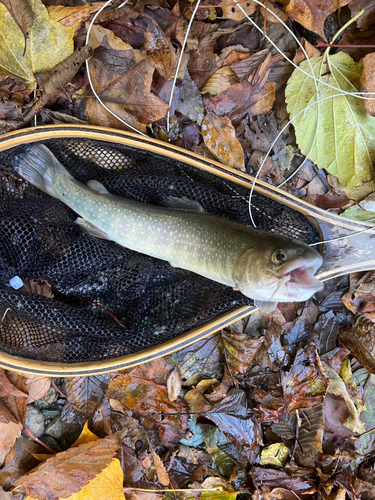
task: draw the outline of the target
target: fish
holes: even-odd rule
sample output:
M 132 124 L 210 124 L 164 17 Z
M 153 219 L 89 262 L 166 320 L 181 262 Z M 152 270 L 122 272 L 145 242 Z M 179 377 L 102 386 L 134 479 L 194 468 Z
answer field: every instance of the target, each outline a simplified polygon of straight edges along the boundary
M 13 158 L 14 168 L 21 177 L 49 195 L 62 201 L 80 216 L 76 222 L 93 236 L 110 240 L 135 251 L 169 262 L 172 266 L 190 271 L 237 290 L 254 301 L 255 305 L 263 312 L 269 312 L 275 309 L 278 302 L 303 302 L 323 288 L 323 284 L 314 275 L 323 262 L 321 255 L 306 244 L 295 239 L 251 228 L 243 224 L 206 212 L 198 202 L 185 198 L 167 199 L 164 206 L 151 205 L 110 194 L 102 184 L 92 179 L 86 185 L 76 180 L 45 145 L 34 145 L 27 148 L 24 153 Z

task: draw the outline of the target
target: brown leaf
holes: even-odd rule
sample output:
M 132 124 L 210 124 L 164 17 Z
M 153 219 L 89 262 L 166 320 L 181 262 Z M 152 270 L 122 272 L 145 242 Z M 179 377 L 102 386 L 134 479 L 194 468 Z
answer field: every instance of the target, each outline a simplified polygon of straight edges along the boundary
M 305 50 L 307 54 L 308 58 L 316 57 L 320 57 L 321 56 L 321 52 L 304 38 L 301 39 L 301 44 Z M 306 57 L 301 48 L 300 46 L 297 50 L 293 59 L 293 62 L 297 65 L 298 65 L 303 61 L 307 58 Z
M 375 22 L 375 5 L 373 2 L 366 0 L 352 0 L 349 2 L 349 6 L 353 18 L 356 15 L 363 9 L 366 11 L 358 18 L 356 22 L 358 27 L 363 31 L 367 29 L 371 25 Z
M 168 474 L 160 458 L 155 451 L 151 444 L 149 442 L 149 444 L 151 450 L 154 463 L 159 481 L 163 486 L 168 486 L 170 483 L 170 479 Z
M 108 387 L 109 379 L 109 375 L 104 374 L 95 376 L 77 377 L 68 378 L 66 381 L 66 386 L 67 402 L 62 413 L 62 419 L 67 422 L 74 423 L 78 423 L 82 425 L 92 416 L 99 405 L 102 401 L 105 393 Z
M 144 48 L 152 65 L 157 69 L 161 76 L 167 80 L 174 77 L 175 72 L 177 68 L 178 56 L 169 38 L 165 36 L 165 35 L 158 25 L 148 16 L 144 16 L 147 23 L 147 29 L 144 34 L 145 41 Z
M 2 464 L 13 446 L 20 435 L 23 427 L 21 423 L 16 423 L 11 421 L 6 423 L 0 420 L 0 464 Z
M 369 271 L 357 282 L 355 287 L 352 287 L 347 293 L 342 296 L 342 301 L 347 308 L 354 313 L 358 313 L 365 314 L 370 319 L 375 319 L 375 271 Z
M 234 71 L 230 66 L 224 66 L 218 70 L 213 73 L 207 81 L 201 91 L 202 94 L 208 93 L 214 97 L 230 87 L 234 83 L 239 83 L 239 78 Z
M 141 426 L 157 434 L 162 446 L 175 446 L 184 435 L 187 424 L 187 408 L 185 403 L 179 399 L 173 402 L 169 401 L 167 388 L 165 384 L 168 373 L 172 368 L 166 359 L 162 358 L 128 370 L 123 373 L 112 375 L 106 396 L 120 401 L 128 412 L 139 422 Z
M 24 424 L 26 416 L 27 406 L 26 402 L 28 397 L 27 389 L 21 375 L 14 372 L 6 371 L 0 368 L 0 422 L 6 423 L 10 422 Z
M 120 76 L 117 72 L 108 70 L 100 60 L 92 58 L 90 62 L 90 68 L 94 88 L 108 108 L 123 120 L 141 131 L 146 133 L 146 126 L 164 117 L 168 109 L 168 104 L 150 91 L 154 69 L 148 60 L 142 61 Z M 96 99 L 90 99 L 86 107 L 85 114 L 92 124 L 128 130 L 128 128 L 111 115 Z
M 375 92 L 375 52 L 366 55 L 363 60 L 363 71 L 361 77 L 360 82 L 363 88 L 367 92 Z M 375 100 L 365 99 L 366 110 L 371 116 L 375 116 Z
M 74 7 L 66 7 L 62 5 L 53 5 L 47 6 L 48 13 L 52 21 L 56 21 L 65 26 L 72 26 L 79 22 L 82 23 L 86 21 L 90 16 L 92 14 L 98 11 L 106 2 L 96 2 L 93 4 L 87 4 L 81 5 Z
M 304 349 L 298 350 L 293 364 L 289 372 L 281 372 L 281 382 L 284 394 L 284 409 L 285 413 L 289 413 L 297 409 L 315 405 L 322 403 L 328 386 L 328 377 L 321 363 L 315 344 L 311 343 Z
M 24 35 L 25 37 L 25 43 L 29 33 L 32 27 L 34 19 L 34 14 L 30 5 L 27 0 L 0 0 L 5 6 Z
M 286 469 L 279 470 L 263 468 L 259 466 L 254 466 L 252 475 L 258 487 L 262 488 L 266 487 L 271 488 L 284 488 L 288 490 L 291 490 L 297 494 L 297 492 L 310 495 L 316 491 L 316 481 L 313 473 L 313 469 L 308 469 L 296 467 L 290 467 Z
M 15 482 L 15 486 L 20 486 L 19 491 L 23 491 L 30 496 L 42 500 L 57 500 L 61 498 L 67 497 L 79 491 L 84 487 L 110 464 L 120 445 L 106 439 L 100 439 L 68 450 L 57 454 L 40 465 L 30 473 Z
M 222 359 L 221 346 L 221 334 L 216 334 L 185 348 L 177 353 L 179 371 L 183 381 L 183 385 L 188 386 L 195 384 L 203 378 L 208 378 L 212 377 L 221 378 L 223 372 L 221 360 Z
M 223 336 L 223 347 L 226 361 L 230 370 L 231 375 L 234 376 L 240 375 L 245 376 L 251 364 L 256 353 L 264 341 L 264 337 L 254 338 L 244 334 L 224 333 Z
M 188 66 L 188 70 L 190 75 L 199 89 L 201 89 L 206 81 L 215 70 L 220 60 L 218 55 L 214 53 L 214 45 L 216 41 L 223 33 L 217 32 L 219 25 L 208 24 L 198 21 L 193 23 L 188 40 L 188 50 L 190 48 Z
M 317 2 L 314 0 L 290 0 L 289 4 L 287 5 L 285 9 L 290 18 L 296 21 L 309 30 L 319 34 L 325 40 L 325 36 L 323 28 L 325 20 L 329 14 L 346 5 L 351 1 L 349 0 L 327 0 L 324 2 Z
M 39 85 L 42 89 L 43 95 L 51 98 L 57 95 L 59 91 L 67 85 L 73 78 L 85 60 L 92 55 L 93 49 L 89 46 L 85 46 L 80 49 L 78 49 L 65 59 L 54 67 L 51 71 L 44 73 L 36 74 L 35 77 Z
M 225 165 L 245 171 L 244 154 L 241 144 L 236 136 L 236 132 L 229 118 L 227 117 L 217 117 L 213 112 L 208 112 L 202 123 L 201 129 L 204 142 L 215 157 Z
M 13 483 L 20 477 L 27 473 L 38 465 L 39 465 L 39 461 L 33 457 L 32 453 L 40 453 L 43 448 L 40 445 L 21 435 L 18 439 L 13 449 L 14 451 L 13 455 L 10 460 L 7 459 L 0 471 L 0 484 L 7 489 L 10 489 Z M 12 429 L 8 427 L 6 435 L 0 438 L 0 449 L 3 450 L 6 439 L 12 434 L 7 432 Z M 0 422 L 0 428 L 3 426 Z M 0 457 L 0 462 L 2 461 Z
M 168 375 L 167 379 L 167 383 L 168 397 L 171 402 L 176 401 L 179 396 L 182 386 L 182 381 L 181 376 L 177 368 L 174 368 Z
M 240 21 L 245 18 L 245 14 L 243 12 L 233 1 L 229 0 L 223 0 L 221 4 L 217 5 L 223 10 L 223 16 L 222 14 L 223 19 L 229 19 L 232 21 Z M 248 1 L 240 4 L 242 8 L 249 16 L 254 13 L 258 9 L 258 5 L 250 0 L 246 0 Z
M 272 107 L 275 100 L 275 83 L 268 81 L 264 87 L 260 90 L 256 87 L 254 88 L 248 81 L 244 81 L 231 85 L 231 87 L 214 98 L 204 96 L 204 103 L 208 111 L 212 111 L 219 116 L 227 116 L 231 121 L 233 125 L 238 125 L 247 113 L 254 115 L 268 113 Z
M 339 337 L 341 341 L 352 353 L 363 366 L 368 369 L 371 373 L 375 374 L 375 324 L 364 315 L 359 315 L 355 323 L 352 328 L 340 330 Z
M 47 393 L 51 385 L 51 378 L 38 375 L 34 375 L 32 376 L 28 375 L 24 375 L 26 387 L 28 391 L 27 405 L 35 401 L 44 397 Z

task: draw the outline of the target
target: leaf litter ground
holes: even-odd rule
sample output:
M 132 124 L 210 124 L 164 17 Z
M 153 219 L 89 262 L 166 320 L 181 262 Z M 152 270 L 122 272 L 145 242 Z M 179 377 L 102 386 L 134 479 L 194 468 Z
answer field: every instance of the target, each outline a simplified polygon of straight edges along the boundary
M 259 499 L 324 498 L 334 499 L 375 497 L 373 458 L 375 447 L 375 354 L 374 347 L 375 289 L 373 271 L 330 282 L 323 291 L 305 304 L 280 304 L 275 313 L 262 317 L 258 312 L 221 332 L 170 356 L 117 373 L 59 381 L 0 371 L 0 494 L 8 498 L 63 498 L 138 499 L 239 497 Z M 93 25 L 89 41 L 95 52 L 72 52 L 83 47 L 89 21 L 104 3 L 84 4 L 78 1 L 1 0 L 0 121 L 1 132 L 19 128 L 34 119 L 39 123 L 87 123 L 128 129 L 101 105 L 91 91 L 85 69 L 76 70 L 88 56 L 92 82 L 100 98 L 115 115 L 141 131 L 254 174 L 262 165 L 261 179 L 276 186 L 302 165 L 304 153 L 311 157 L 284 187 L 291 193 L 321 207 L 359 219 L 368 219 L 375 214 L 371 168 L 357 166 L 358 152 L 352 148 L 346 156 L 347 167 L 338 166 L 324 151 L 334 154 L 337 145 L 327 131 L 334 121 L 355 111 L 357 131 L 344 133 L 360 134 L 365 149 L 371 147 L 373 118 L 365 114 L 363 102 L 344 96 L 320 110 L 324 115 L 318 127 L 316 107 L 310 108 L 310 129 L 324 127 L 315 140 L 304 127 L 308 121 L 299 119 L 283 133 L 264 163 L 264 158 L 288 118 L 284 96 L 287 81 L 287 99 L 291 118 L 316 99 L 313 81 L 292 68 L 275 49 L 270 40 L 283 52 L 293 56 L 298 45 L 273 14 L 289 24 L 303 43 L 320 78 L 344 90 L 359 90 L 359 77 L 365 90 L 373 91 L 370 59 L 361 75 L 360 60 L 375 42 L 374 2 L 325 0 L 319 4 L 305 0 L 267 4 L 272 11 L 267 13 L 256 2 L 203 2 L 192 22 L 167 119 L 172 83 L 193 6 L 183 1 L 170 5 L 152 0 L 104 10 Z M 338 44 L 343 47 L 328 59 L 308 42 L 327 40 L 364 6 L 367 11 L 347 29 Z M 25 292 L 51 296 L 49 284 L 40 280 L 25 280 Z M 298 62 L 307 72 L 309 66 L 299 48 Z M 335 92 L 319 83 L 323 99 Z M 294 98 L 302 90 L 304 102 Z M 259 30 L 244 15 L 251 15 Z

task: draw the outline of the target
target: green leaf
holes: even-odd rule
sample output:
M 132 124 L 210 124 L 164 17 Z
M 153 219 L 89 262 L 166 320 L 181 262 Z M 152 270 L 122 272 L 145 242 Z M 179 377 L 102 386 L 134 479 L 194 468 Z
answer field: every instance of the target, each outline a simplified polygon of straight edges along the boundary
M 308 109 L 297 117 L 293 123 L 296 133 L 297 142 L 302 153 L 319 166 L 338 178 L 340 183 L 351 188 L 372 180 L 373 176 L 372 164 L 375 159 L 375 118 L 366 113 L 364 100 L 345 94 L 326 99 L 340 92 L 318 82 L 318 96 L 314 81 L 309 77 L 296 69 L 289 80 L 286 90 L 287 109 L 292 119 L 309 105 L 316 102 L 319 98 L 324 100 Z M 346 54 L 341 52 L 332 56 L 315 57 L 310 59 L 314 74 L 324 82 L 349 92 L 357 92 L 360 87 L 360 78 L 362 70 L 362 63 L 357 64 Z M 303 61 L 300 66 L 306 72 L 311 73 L 308 61 Z
M 51 69 L 71 54 L 74 48 L 73 39 L 77 25 L 66 27 L 57 22 L 50 20 L 46 9 L 40 0 L 28 0 L 34 14 L 34 23 L 29 33 L 29 37 L 26 41 L 26 52 L 24 35 L 4 5 L 0 2 L 0 73 L 17 77 L 25 80 L 30 87 L 34 87 L 34 73 L 42 73 Z

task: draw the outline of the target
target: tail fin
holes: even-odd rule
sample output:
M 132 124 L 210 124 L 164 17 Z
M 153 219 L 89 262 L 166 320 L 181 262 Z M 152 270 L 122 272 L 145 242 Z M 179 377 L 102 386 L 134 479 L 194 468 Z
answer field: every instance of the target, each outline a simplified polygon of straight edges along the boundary
M 53 181 L 58 176 L 65 176 L 72 177 L 62 164 L 57 159 L 47 147 L 43 145 L 36 145 L 27 148 L 25 153 L 18 156 L 13 159 L 13 165 L 18 174 L 19 174 L 26 180 L 51 196 L 58 198 L 58 196 L 53 187 Z

